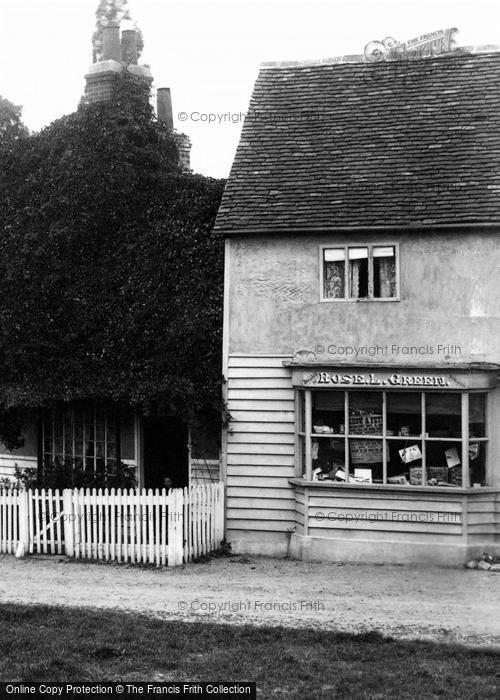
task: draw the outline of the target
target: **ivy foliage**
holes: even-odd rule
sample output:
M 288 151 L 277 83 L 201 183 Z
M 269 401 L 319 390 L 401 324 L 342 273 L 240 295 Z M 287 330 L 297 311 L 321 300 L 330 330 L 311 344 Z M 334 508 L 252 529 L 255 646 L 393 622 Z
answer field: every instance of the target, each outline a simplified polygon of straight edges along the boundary
M 223 190 L 223 181 L 181 172 L 174 135 L 153 115 L 145 85 L 125 71 L 118 79 L 110 102 L 81 106 L 77 112 L 58 120 L 39 133 L 19 140 L 3 161 L 0 171 L 0 410 L 7 416 L 20 409 L 79 399 L 106 400 L 155 412 L 173 410 L 188 419 L 194 413 L 220 414 L 223 241 L 212 228 Z

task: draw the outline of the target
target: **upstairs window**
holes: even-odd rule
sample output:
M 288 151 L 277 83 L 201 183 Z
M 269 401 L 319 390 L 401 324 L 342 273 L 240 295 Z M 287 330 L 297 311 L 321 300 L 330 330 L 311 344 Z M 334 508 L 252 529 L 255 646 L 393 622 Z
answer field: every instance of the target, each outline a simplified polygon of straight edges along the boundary
M 380 300 L 397 299 L 399 294 L 398 285 L 398 258 L 396 245 L 369 245 L 365 246 L 322 247 L 322 299 L 327 301 L 336 300 Z

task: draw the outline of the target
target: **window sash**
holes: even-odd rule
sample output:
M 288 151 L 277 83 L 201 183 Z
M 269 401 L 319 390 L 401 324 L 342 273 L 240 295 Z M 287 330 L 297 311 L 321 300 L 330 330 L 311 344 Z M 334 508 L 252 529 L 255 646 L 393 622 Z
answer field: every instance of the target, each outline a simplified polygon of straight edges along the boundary
M 320 246 L 320 269 L 321 301 L 358 301 L 362 300 L 379 301 L 398 301 L 400 292 L 399 269 L 399 245 L 396 243 L 378 243 L 374 244 L 336 245 L 326 245 Z M 381 257 L 374 254 L 375 248 L 381 251 L 390 249 L 394 250 L 395 268 L 395 295 L 386 297 L 374 297 L 374 257 Z M 368 253 L 368 295 L 365 297 L 356 297 L 350 295 L 352 282 L 351 263 L 354 259 L 349 257 L 349 251 L 358 250 L 367 249 Z M 344 267 L 344 297 L 328 297 L 325 293 L 325 265 L 329 262 L 343 263 Z M 328 260 L 328 251 L 343 251 L 343 259 Z
M 55 409 L 50 412 L 44 412 L 41 423 L 42 427 L 42 451 L 43 462 L 47 459 L 54 461 L 58 458 L 63 460 L 68 459 L 81 461 L 83 469 L 96 472 L 101 464 L 106 468 L 112 464 L 116 466 L 119 461 L 119 428 L 117 416 L 111 417 L 109 410 L 93 406 L 79 406 Z M 60 426 L 61 431 L 60 436 L 56 435 L 56 426 Z M 98 413 L 102 413 L 102 420 L 98 420 Z M 110 436 L 110 431 L 114 431 L 114 438 Z M 62 449 L 57 449 L 58 441 Z M 111 452 L 115 456 L 108 456 Z
M 296 445 L 304 443 L 304 460 L 296 454 L 296 473 L 301 476 L 305 474 L 306 481 L 312 480 L 312 439 L 325 439 L 332 438 L 344 440 L 344 468 L 346 476 L 346 483 L 349 483 L 349 477 L 353 475 L 350 465 L 350 453 L 349 448 L 351 440 L 380 440 L 382 444 L 382 485 L 389 485 L 387 470 L 388 465 L 387 452 L 390 441 L 401 440 L 401 436 L 389 435 L 387 427 L 387 394 L 392 392 L 382 391 L 382 432 L 378 435 L 351 433 L 349 424 L 350 414 L 350 395 L 353 391 L 334 392 L 344 394 L 344 433 L 328 433 L 323 436 L 313 432 L 312 417 L 312 401 L 313 389 L 299 389 L 296 394 L 303 394 L 302 398 L 296 398 L 297 404 L 305 405 L 305 424 L 303 433 L 297 430 Z M 420 409 L 421 431 L 419 435 L 409 436 L 409 440 L 417 442 L 422 454 L 422 471 L 421 486 L 428 486 L 428 464 L 426 451 L 427 443 L 455 443 L 461 450 L 461 488 L 471 487 L 469 476 L 469 449 L 471 440 L 469 434 L 469 395 L 479 393 L 485 396 L 485 437 L 474 437 L 471 442 L 487 445 L 489 441 L 488 432 L 488 396 L 486 392 L 467 392 L 449 392 L 449 394 L 459 395 L 461 400 L 461 437 L 429 437 L 426 424 L 427 414 L 426 397 L 436 392 L 410 392 L 420 395 Z M 488 452 L 486 458 L 484 480 L 488 482 L 489 475 Z M 356 482 L 350 482 L 352 486 L 356 486 Z

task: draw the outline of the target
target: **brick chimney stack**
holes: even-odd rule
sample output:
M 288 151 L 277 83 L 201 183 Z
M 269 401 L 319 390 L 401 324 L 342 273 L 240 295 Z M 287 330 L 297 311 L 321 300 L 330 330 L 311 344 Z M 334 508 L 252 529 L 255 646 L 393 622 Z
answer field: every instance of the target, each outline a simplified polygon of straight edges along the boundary
M 103 27 L 103 61 L 111 60 L 120 61 L 121 54 L 120 35 L 120 25 L 117 23 L 109 23 L 107 26 Z
M 164 122 L 169 129 L 173 129 L 173 121 L 172 104 L 170 88 L 158 88 L 157 93 L 157 113 L 158 119 Z
M 147 82 L 152 83 L 153 79 L 148 66 L 138 65 L 137 48 L 137 39 L 136 30 L 129 29 L 123 30 L 120 43 L 120 26 L 116 23 L 110 23 L 103 28 L 103 59 L 91 65 L 85 77 L 86 82 L 85 91 L 85 99 L 87 103 L 94 103 L 111 99 L 114 82 L 119 74 L 125 69 Z
M 138 65 L 137 34 L 135 29 L 127 29 L 122 31 L 121 56 L 122 62 L 126 65 Z
M 91 65 L 85 77 L 86 84 L 84 100 L 87 104 L 110 100 L 116 78 L 124 69 L 151 84 L 153 80 L 149 67 L 138 64 L 137 33 L 130 21 L 123 21 L 120 41 L 120 25 L 116 23 L 110 23 L 103 28 L 102 41 L 102 60 Z M 158 119 L 164 122 L 172 132 L 179 151 L 179 162 L 184 171 L 190 171 L 190 158 L 191 142 L 188 135 L 178 132 L 174 129 L 172 103 L 170 88 L 159 88 L 157 92 L 157 113 Z
M 184 171 L 190 171 L 190 160 L 191 142 L 189 138 L 186 134 L 175 131 L 173 124 L 173 115 L 171 93 L 170 88 L 158 88 L 157 93 L 157 116 L 160 121 L 164 122 L 167 127 L 175 132 L 173 134 L 179 153 L 179 161 Z

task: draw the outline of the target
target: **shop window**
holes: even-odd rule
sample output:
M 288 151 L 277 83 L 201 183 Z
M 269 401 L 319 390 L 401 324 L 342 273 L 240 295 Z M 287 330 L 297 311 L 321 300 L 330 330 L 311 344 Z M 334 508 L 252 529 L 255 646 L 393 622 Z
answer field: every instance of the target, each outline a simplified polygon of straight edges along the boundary
M 395 245 L 387 246 L 351 246 L 322 249 L 322 300 L 369 299 L 396 299 L 398 295 L 397 282 L 397 249 Z
M 482 393 L 471 393 L 469 396 L 469 462 L 471 470 L 471 484 L 482 483 L 486 468 L 486 453 L 487 449 L 486 432 L 486 395 Z
M 43 454 L 44 462 L 57 462 L 62 463 L 67 460 L 71 460 L 77 468 L 98 473 L 114 471 L 119 460 L 119 435 L 117 415 L 115 411 L 111 411 L 97 406 L 63 406 L 44 413 L 42 423 L 42 430 Z
M 478 393 L 391 391 L 346 391 L 312 390 L 298 392 L 298 404 L 300 408 L 297 461 L 300 472 L 313 479 L 358 483 L 372 483 L 414 486 L 438 486 L 447 487 L 476 485 L 485 485 L 487 444 L 486 423 L 486 394 Z

